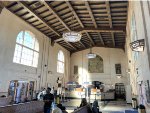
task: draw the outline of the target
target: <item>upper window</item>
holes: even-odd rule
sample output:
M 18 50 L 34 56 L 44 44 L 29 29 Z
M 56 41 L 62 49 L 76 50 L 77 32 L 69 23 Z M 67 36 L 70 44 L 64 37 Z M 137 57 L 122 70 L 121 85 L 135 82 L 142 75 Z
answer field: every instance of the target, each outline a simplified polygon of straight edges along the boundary
M 29 31 L 21 31 L 18 35 L 16 41 L 16 45 L 14 55 L 13 62 L 29 66 L 36 67 L 37 67 L 38 63 L 39 51 L 39 44 L 37 39 L 36 39 L 34 34 Z
M 57 72 L 62 73 L 64 73 L 64 53 L 61 51 L 58 52 L 57 66 Z
M 133 42 L 137 40 L 138 40 L 136 28 L 136 22 L 134 13 L 133 13 L 131 21 L 131 29 L 130 27 L 131 31 L 131 42 Z M 132 52 L 132 56 L 135 61 L 137 61 L 138 57 L 139 57 L 139 52 L 133 51 Z

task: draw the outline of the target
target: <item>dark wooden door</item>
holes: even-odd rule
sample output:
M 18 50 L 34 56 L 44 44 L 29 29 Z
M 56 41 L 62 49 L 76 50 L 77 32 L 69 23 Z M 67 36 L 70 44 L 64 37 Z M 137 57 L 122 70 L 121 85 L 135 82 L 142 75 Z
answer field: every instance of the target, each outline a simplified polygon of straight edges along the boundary
M 125 101 L 125 87 L 123 83 L 116 83 L 115 86 L 115 98 L 118 99 L 124 99 Z

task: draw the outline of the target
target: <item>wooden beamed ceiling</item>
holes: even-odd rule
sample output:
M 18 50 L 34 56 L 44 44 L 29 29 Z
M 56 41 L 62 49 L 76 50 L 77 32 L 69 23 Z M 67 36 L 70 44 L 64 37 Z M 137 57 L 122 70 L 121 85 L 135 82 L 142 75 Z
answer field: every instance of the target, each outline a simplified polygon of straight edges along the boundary
M 128 2 L 126 1 L 19 1 L 15 1 L 10 4 L 5 6 L 7 9 L 16 15 L 20 18 L 25 21 L 38 30 L 47 36 L 52 39 L 52 41 L 59 44 L 64 47 L 71 52 L 74 52 L 86 49 L 91 47 L 101 47 L 120 48 L 124 49 L 125 42 L 127 14 L 127 12 Z M 76 30 L 81 33 L 82 33 L 82 37 L 80 41 L 75 43 L 73 43 L 67 42 L 62 39 L 62 34 L 67 31 L 71 31 L 72 29 Z M 74 15 L 74 20 L 73 18 Z

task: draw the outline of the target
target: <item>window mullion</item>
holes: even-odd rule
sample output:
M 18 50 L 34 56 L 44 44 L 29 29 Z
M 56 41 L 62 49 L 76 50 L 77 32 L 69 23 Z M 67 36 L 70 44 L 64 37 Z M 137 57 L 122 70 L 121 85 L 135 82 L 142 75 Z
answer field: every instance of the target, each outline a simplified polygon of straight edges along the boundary
M 23 41 L 22 45 L 20 43 L 21 48 L 22 47 L 21 51 L 20 60 L 21 65 L 22 63 L 21 64 L 23 50 L 24 37 L 25 32 L 23 30 Z
M 33 62 L 34 54 L 34 50 L 32 50 L 33 54 L 32 53 L 31 65 L 32 66 L 33 66 Z
M 17 44 L 22 46 L 26 48 L 34 51 L 38 53 L 39 53 L 39 52 L 26 46 L 22 45 L 18 43 Z

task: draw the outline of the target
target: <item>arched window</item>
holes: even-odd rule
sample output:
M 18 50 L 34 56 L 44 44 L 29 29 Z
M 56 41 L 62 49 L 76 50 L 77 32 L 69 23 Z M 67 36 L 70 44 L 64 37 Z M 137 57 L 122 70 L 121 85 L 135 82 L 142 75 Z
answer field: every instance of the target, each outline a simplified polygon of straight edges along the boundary
M 21 31 L 18 35 L 16 41 L 16 45 L 14 55 L 13 62 L 16 63 L 17 63 L 29 66 L 36 67 L 38 66 L 39 49 L 39 44 L 37 39 L 36 39 L 34 34 L 29 31 Z
M 58 53 L 57 66 L 57 72 L 62 73 L 64 73 L 64 53 L 60 50 Z

